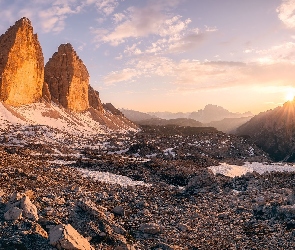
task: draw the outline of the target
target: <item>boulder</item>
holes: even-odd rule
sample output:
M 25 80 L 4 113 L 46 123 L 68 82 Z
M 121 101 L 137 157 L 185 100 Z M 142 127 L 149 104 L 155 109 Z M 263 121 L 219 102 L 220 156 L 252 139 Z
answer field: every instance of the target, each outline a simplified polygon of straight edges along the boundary
M 94 249 L 90 244 L 87 239 L 86 239 L 81 235 L 69 224 L 65 225 L 66 224 L 59 224 L 50 229 L 49 236 L 49 238 L 50 244 L 58 249 L 79 250 L 94 250 Z
M 37 221 L 39 218 L 37 213 L 37 209 L 35 205 L 31 202 L 28 196 L 23 196 L 23 197 L 20 202 L 20 208 L 24 209 L 23 210 L 23 216 L 26 218 L 31 219 Z
M 18 106 L 38 102 L 42 96 L 42 90 L 44 79 L 44 59 L 41 47 L 36 34 L 33 34 L 33 28 L 29 19 L 25 18 L 21 18 L 2 35 L 0 37 L 0 100 L 9 105 Z
M 23 210 L 16 207 L 11 207 L 4 215 L 4 219 L 7 220 L 15 220 L 22 219 L 22 214 Z
M 125 215 L 125 211 L 123 207 L 121 206 L 115 206 L 117 207 L 113 208 L 112 212 L 116 215 L 123 216 Z

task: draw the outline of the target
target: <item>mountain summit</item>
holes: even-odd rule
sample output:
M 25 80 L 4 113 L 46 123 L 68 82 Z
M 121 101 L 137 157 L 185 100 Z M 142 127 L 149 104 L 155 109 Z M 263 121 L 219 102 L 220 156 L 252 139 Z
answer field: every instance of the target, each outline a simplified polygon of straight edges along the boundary
M 84 111 L 88 109 L 89 105 L 88 96 L 89 78 L 89 74 L 86 67 L 81 59 L 77 55 L 74 49 L 70 43 L 60 45 L 57 52 L 53 54 L 52 59 L 51 57 L 45 66 L 45 81 L 48 85 L 51 95 L 52 100 L 57 103 L 61 104 L 65 108 L 67 108 L 73 111 Z
M 2 35 L 0 37 L 0 100 L 10 105 L 18 106 L 39 101 L 42 95 L 42 90 L 44 79 L 44 59 L 41 47 L 36 34 L 33 33 L 33 28 L 29 19 L 23 18 L 19 20 Z

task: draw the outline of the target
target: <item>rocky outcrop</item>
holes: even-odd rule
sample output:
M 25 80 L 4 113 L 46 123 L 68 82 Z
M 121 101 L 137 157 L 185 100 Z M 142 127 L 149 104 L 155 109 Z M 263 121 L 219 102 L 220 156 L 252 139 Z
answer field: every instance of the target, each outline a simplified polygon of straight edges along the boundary
M 67 108 L 73 111 L 84 111 L 88 109 L 89 105 L 88 97 L 89 85 L 89 74 L 86 67 L 81 60 L 77 55 L 71 44 L 68 43 L 60 45 L 57 52 L 53 54 L 52 59 L 51 57 L 45 66 L 45 81 L 48 84 L 51 95 L 52 101 L 62 105 L 65 108 Z
M 103 106 L 99 97 L 99 92 L 95 90 L 89 85 L 88 90 L 88 94 L 89 106 L 92 107 L 97 110 L 101 112 L 103 111 Z
M 2 35 L 0 37 L 0 100 L 10 105 L 18 106 L 39 101 L 42 95 L 42 89 L 44 78 L 44 59 L 41 47 L 38 41 L 37 35 L 33 33 L 33 28 L 29 19 L 23 18 L 19 20 Z

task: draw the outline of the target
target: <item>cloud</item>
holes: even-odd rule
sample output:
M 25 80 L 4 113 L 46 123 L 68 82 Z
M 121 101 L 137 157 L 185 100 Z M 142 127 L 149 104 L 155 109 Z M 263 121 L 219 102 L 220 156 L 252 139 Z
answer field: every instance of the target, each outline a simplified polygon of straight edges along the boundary
M 166 57 L 162 57 L 141 55 L 137 58 L 130 60 L 127 68 L 120 71 L 113 72 L 106 76 L 104 80 L 105 84 L 115 84 L 119 82 L 123 82 L 134 81 L 135 79 L 148 78 L 155 79 L 162 76 L 163 81 L 170 83 L 171 88 L 180 91 L 193 91 L 215 89 L 220 89 L 238 87 L 253 87 L 280 86 L 284 87 L 289 86 L 293 86 L 293 77 L 295 69 L 295 64 L 291 64 L 287 62 L 281 62 L 270 64 L 261 64 L 255 61 L 249 63 L 229 61 L 206 61 L 202 62 L 197 60 L 182 60 L 176 61 Z
M 114 27 L 103 32 L 92 32 L 96 35 L 94 41 L 99 46 L 105 43 L 115 46 L 129 42 L 133 44 L 137 43 L 136 40 L 141 39 L 148 38 L 150 42 L 149 45 L 143 44 L 137 44 L 136 47 L 126 46 L 125 51 L 129 56 L 145 53 L 161 54 L 162 53 L 180 53 L 194 48 L 201 44 L 206 36 L 206 31 L 202 32 L 196 28 L 191 29 L 189 26 L 192 22 L 189 18 L 184 19 L 182 16 L 173 14 L 173 10 L 181 1 L 177 0 L 173 1 L 158 1 L 150 0 L 145 7 L 130 7 L 122 13 L 117 13 L 113 15 Z M 210 32 L 216 31 L 215 27 L 214 30 L 210 28 Z
M 137 73 L 134 69 L 128 68 L 118 71 L 112 72 L 103 79 L 105 84 L 107 85 L 111 85 L 115 83 L 120 82 L 126 81 L 132 79 L 135 75 L 136 77 Z
M 24 1 L 20 4 L 16 1 L 10 1 L 0 2 L 0 16 L 12 23 L 18 18 L 25 16 L 31 19 L 35 23 L 36 23 L 35 27 L 45 33 L 51 32 L 58 33 L 64 29 L 66 24 L 66 19 L 71 15 L 77 14 L 87 7 L 92 5 L 96 8 L 98 12 L 104 14 L 102 15 L 107 16 L 112 13 L 122 0 L 85 0 L 87 1 L 77 0 L 33 0 L 29 1 Z
M 113 16 L 113 20 L 116 24 L 119 23 L 125 19 L 127 17 L 122 13 L 115 13 Z
M 261 50 L 256 50 L 255 52 L 258 56 L 256 60 L 258 62 L 262 64 L 267 64 L 284 63 L 288 63 L 295 64 L 295 42 L 285 42 L 285 43 L 278 45 L 270 47 L 272 48 Z
M 119 4 L 118 0 L 98 0 L 94 1 L 90 1 L 90 3 L 91 3 L 95 2 L 97 9 L 101 12 L 108 16 L 113 13 L 115 9 Z
M 295 0 L 283 0 L 281 4 L 276 10 L 278 14 L 278 18 L 289 28 L 295 28 Z

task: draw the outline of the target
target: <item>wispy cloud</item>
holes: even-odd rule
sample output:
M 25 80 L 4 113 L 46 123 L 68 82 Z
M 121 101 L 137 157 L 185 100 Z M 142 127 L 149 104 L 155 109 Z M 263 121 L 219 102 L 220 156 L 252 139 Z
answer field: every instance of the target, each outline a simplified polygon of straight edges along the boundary
M 98 46 L 105 43 L 115 46 L 129 42 L 126 46 L 125 53 L 130 56 L 145 53 L 159 54 L 164 53 L 180 53 L 196 47 L 203 41 L 206 36 L 206 32 L 213 32 L 217 30 L 214 26 L 214 28 L 205 27 L 207 31 L 202 32 L 196 28 L 188 28 L 192 21 L 190 18 L 183 18 L 182 16 L 173 14 L 173 9 L 182 1 L 148 1 L 147 5 L 141 8 L 135 7 L 130 7 L 122 13 L 113 14 L 113 20 L 115 24 L 114 28 L 101 30 L 97 33 L 95 29 L 92 30 L 95 35 L 95 41 Z M 149 38 L 150 43 L 146 44 L 137 43 L 135 40 Z M 134 45 L 130 46 L 130 41 Z
M 111 85 L 118 82 L 122 82 L 130 80 L 134 77 L 138 75 L 138 71 L 137 73 L 134 69 L 128 68 L 127 68 L 120 71 L 116 71 L 112 72 L 103 79 L 105 84 L 107 85 Z
M 193 91 L 208 89 L 218 89 L 236 87 L 240 86 L 242 88 L 246 86 L 262 87 L 269 86 L 292 86 L 293 82 L 293 76 L 295 69 L 295 65 L 288 63 L 282 62 L 270 64 L 262 64 L 258 62 L 249 62 L 249 63 L 225 61 L 208 61 L 202 62 L 195 60 L 184 60 L 176 61 L 166 57 L 145 56 L 141 56 L 139 60 L 135 59 L 129 60 L 128 68 L 111 73 L 104 78 L 105 84 L 115 84 L 121 82 L 129 82 L 134 80 L 143 78 L 162 77 L 166 82 L 170 83 L 172 89 L 180 91 Z
M 276 10 L 278 14 L 279 19 L 289 28 L 295 28 L 295 0 L 282 0 L 282 2 L 281 4 Z
M 36 23 L 35 27 L 45 33 L 51 32 L 58 33 L 64 29 L 66 24 L 66 20 L 69 16 L 80 13 L 84 9 L 92 5 L 96 8 L 98 12 L 104 16 L 107 16 L 113 13 L 115 9 L 119 4 L 120 0 L 88 0 L 84 1 L 80 0 L 46 0 L 32 0 L 30 1 L 23 1 L 22 6 L 16 5 L 19 4 L 12 1 L 9 3 L 5 2 L 5 8 L 1 8 L 2 3 L 0 0 L 0 14 L 4 19 L 9 21 L 10 23 L 14 21 L 18 18 L 25 16 L 29 18 Z
M 103 13 L 108 16 L 109 15 L 113 13 L 115 9 L 119 4 L 119 1 L 117 0 L 97 0 L 92 2 L 95 2 L 97 9 Z

